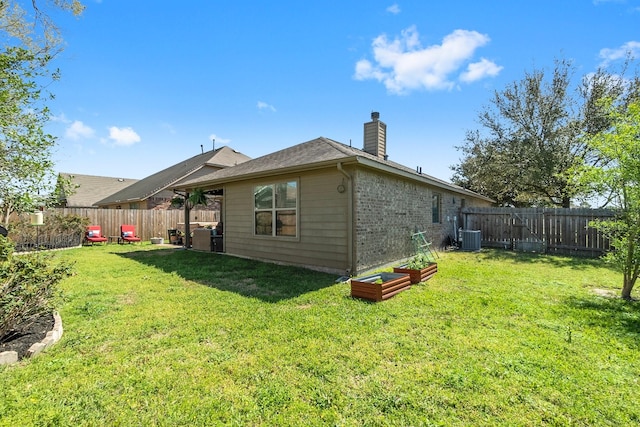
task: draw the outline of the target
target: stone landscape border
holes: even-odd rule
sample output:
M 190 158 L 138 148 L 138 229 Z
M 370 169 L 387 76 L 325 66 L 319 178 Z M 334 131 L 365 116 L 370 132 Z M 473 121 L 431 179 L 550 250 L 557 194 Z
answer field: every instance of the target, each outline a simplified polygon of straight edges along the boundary
M 30 358 L 35 356 L 54 344 L 62 338 L 63 330 L 62 321 L 59 313 L 55 312 L 53 313 L 54 321 L 53 329 L 47 333 L 45 337 L 39 342 L 33 344 L 28 350 L 24 357 L 25 358 Z M 13 364 L 19 361 L 17 351 L 6 351 L 0 353 L 0 365 L 7 364 Z

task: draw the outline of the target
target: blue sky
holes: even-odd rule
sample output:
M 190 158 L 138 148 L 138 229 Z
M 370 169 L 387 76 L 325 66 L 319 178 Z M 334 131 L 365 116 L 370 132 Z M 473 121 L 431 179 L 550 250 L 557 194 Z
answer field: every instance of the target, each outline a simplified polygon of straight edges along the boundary
M 50 106 L 53 117 L 47 131 L 58 137 L 55 171 L 115 177 L 142 178 L 205 150 L 226 145 L 254 158 L 321 136 L 362 148 L 363 126 L 374 110 L 387 125 L 387 153 L 392 160 L 448 181 L 451 176 L 450 166 L 458 162 L 465 131 L 478 128 L 476 118 L 493 94 L 534 68 L 552 69 L 554 58 L 573 59 L 578 77 L 590 73 L 600 65 L 619 66 L 625 51 L 631 50 L 640 58 L 640 0 L 432 1 L 325 1 L 321 2 L 221 0 L 179 2 L 112 0 L 84 0 L 87 9 L 81 18 L 57 17 L 67 48 L 54 60 L 63 78 L 48 88 L 57 96 Z

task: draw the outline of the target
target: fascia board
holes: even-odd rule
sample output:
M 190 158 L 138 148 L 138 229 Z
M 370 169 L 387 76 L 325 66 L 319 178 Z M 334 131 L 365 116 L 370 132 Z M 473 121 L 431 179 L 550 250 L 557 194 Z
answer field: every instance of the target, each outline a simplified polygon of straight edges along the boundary
M 337 167 L 338 163 L 348 164 L 356 161 L 355 157 L 336 159 L 311 164 L 301 165 L 250 173 L 230 177 L 226 177 L 199 182 L 197 184 L 183 185 L 177 187 L 173 187 L 174 190 L 185 191 L 190 191 L 197 187 L 202 188 L 212 187 L 230 183 L 262 178 L 272 177 L 276 176 L 283 175 L 333 167 Z
M 428 176 L 410 172 L 399 169 L 362 157 L 358 157 L 358 163 L 369 168 L 376 169 L 387 173 L 423 183 L 445 190 L 461 194 L 465 194 L 473 197 L 482 199 L 491 202 L 495 202 L 494 200 L 487 197 L 460 187 L 454 186 Z

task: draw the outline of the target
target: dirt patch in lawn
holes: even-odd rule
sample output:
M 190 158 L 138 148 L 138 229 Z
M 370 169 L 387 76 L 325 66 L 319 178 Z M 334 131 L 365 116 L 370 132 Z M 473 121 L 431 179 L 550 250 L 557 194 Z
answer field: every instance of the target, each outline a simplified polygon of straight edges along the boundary
M 32 345 L 39 342 L 45 338 L 48 332 L 53 329 L 55 321 L 53 313 L 45 313 L 38 316 L 34 319 L 17 325 L 14 329 L 4 336 L 0 338 L 0 353 L 7 351 L 15 351 L 18 355 L 18 359 L 23 359 Z
M 596 288 L 592 291 L 597 295 L 603 297 L 611 298 L 615 298 L 618 296 L 616 291 L 611 289 Z

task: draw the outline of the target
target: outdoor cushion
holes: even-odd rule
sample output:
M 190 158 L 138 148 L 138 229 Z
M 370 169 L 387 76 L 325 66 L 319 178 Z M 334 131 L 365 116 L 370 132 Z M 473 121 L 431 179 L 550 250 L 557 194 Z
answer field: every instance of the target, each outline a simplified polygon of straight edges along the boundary
M 103 236 L 102 235 L 101 231 L 100 226 L 93 225 L 89 226 L 88 225 L 85 236 L 85 241 L 93 243 L 107 242 L 107 238 Z
M 135 226 L 133 225 L 121 225 L 120 229 L 122 238 L 122 241 L 128 243 L 136 242 L 140 242 L 141 238 L 136 235 L 135 230 Z

